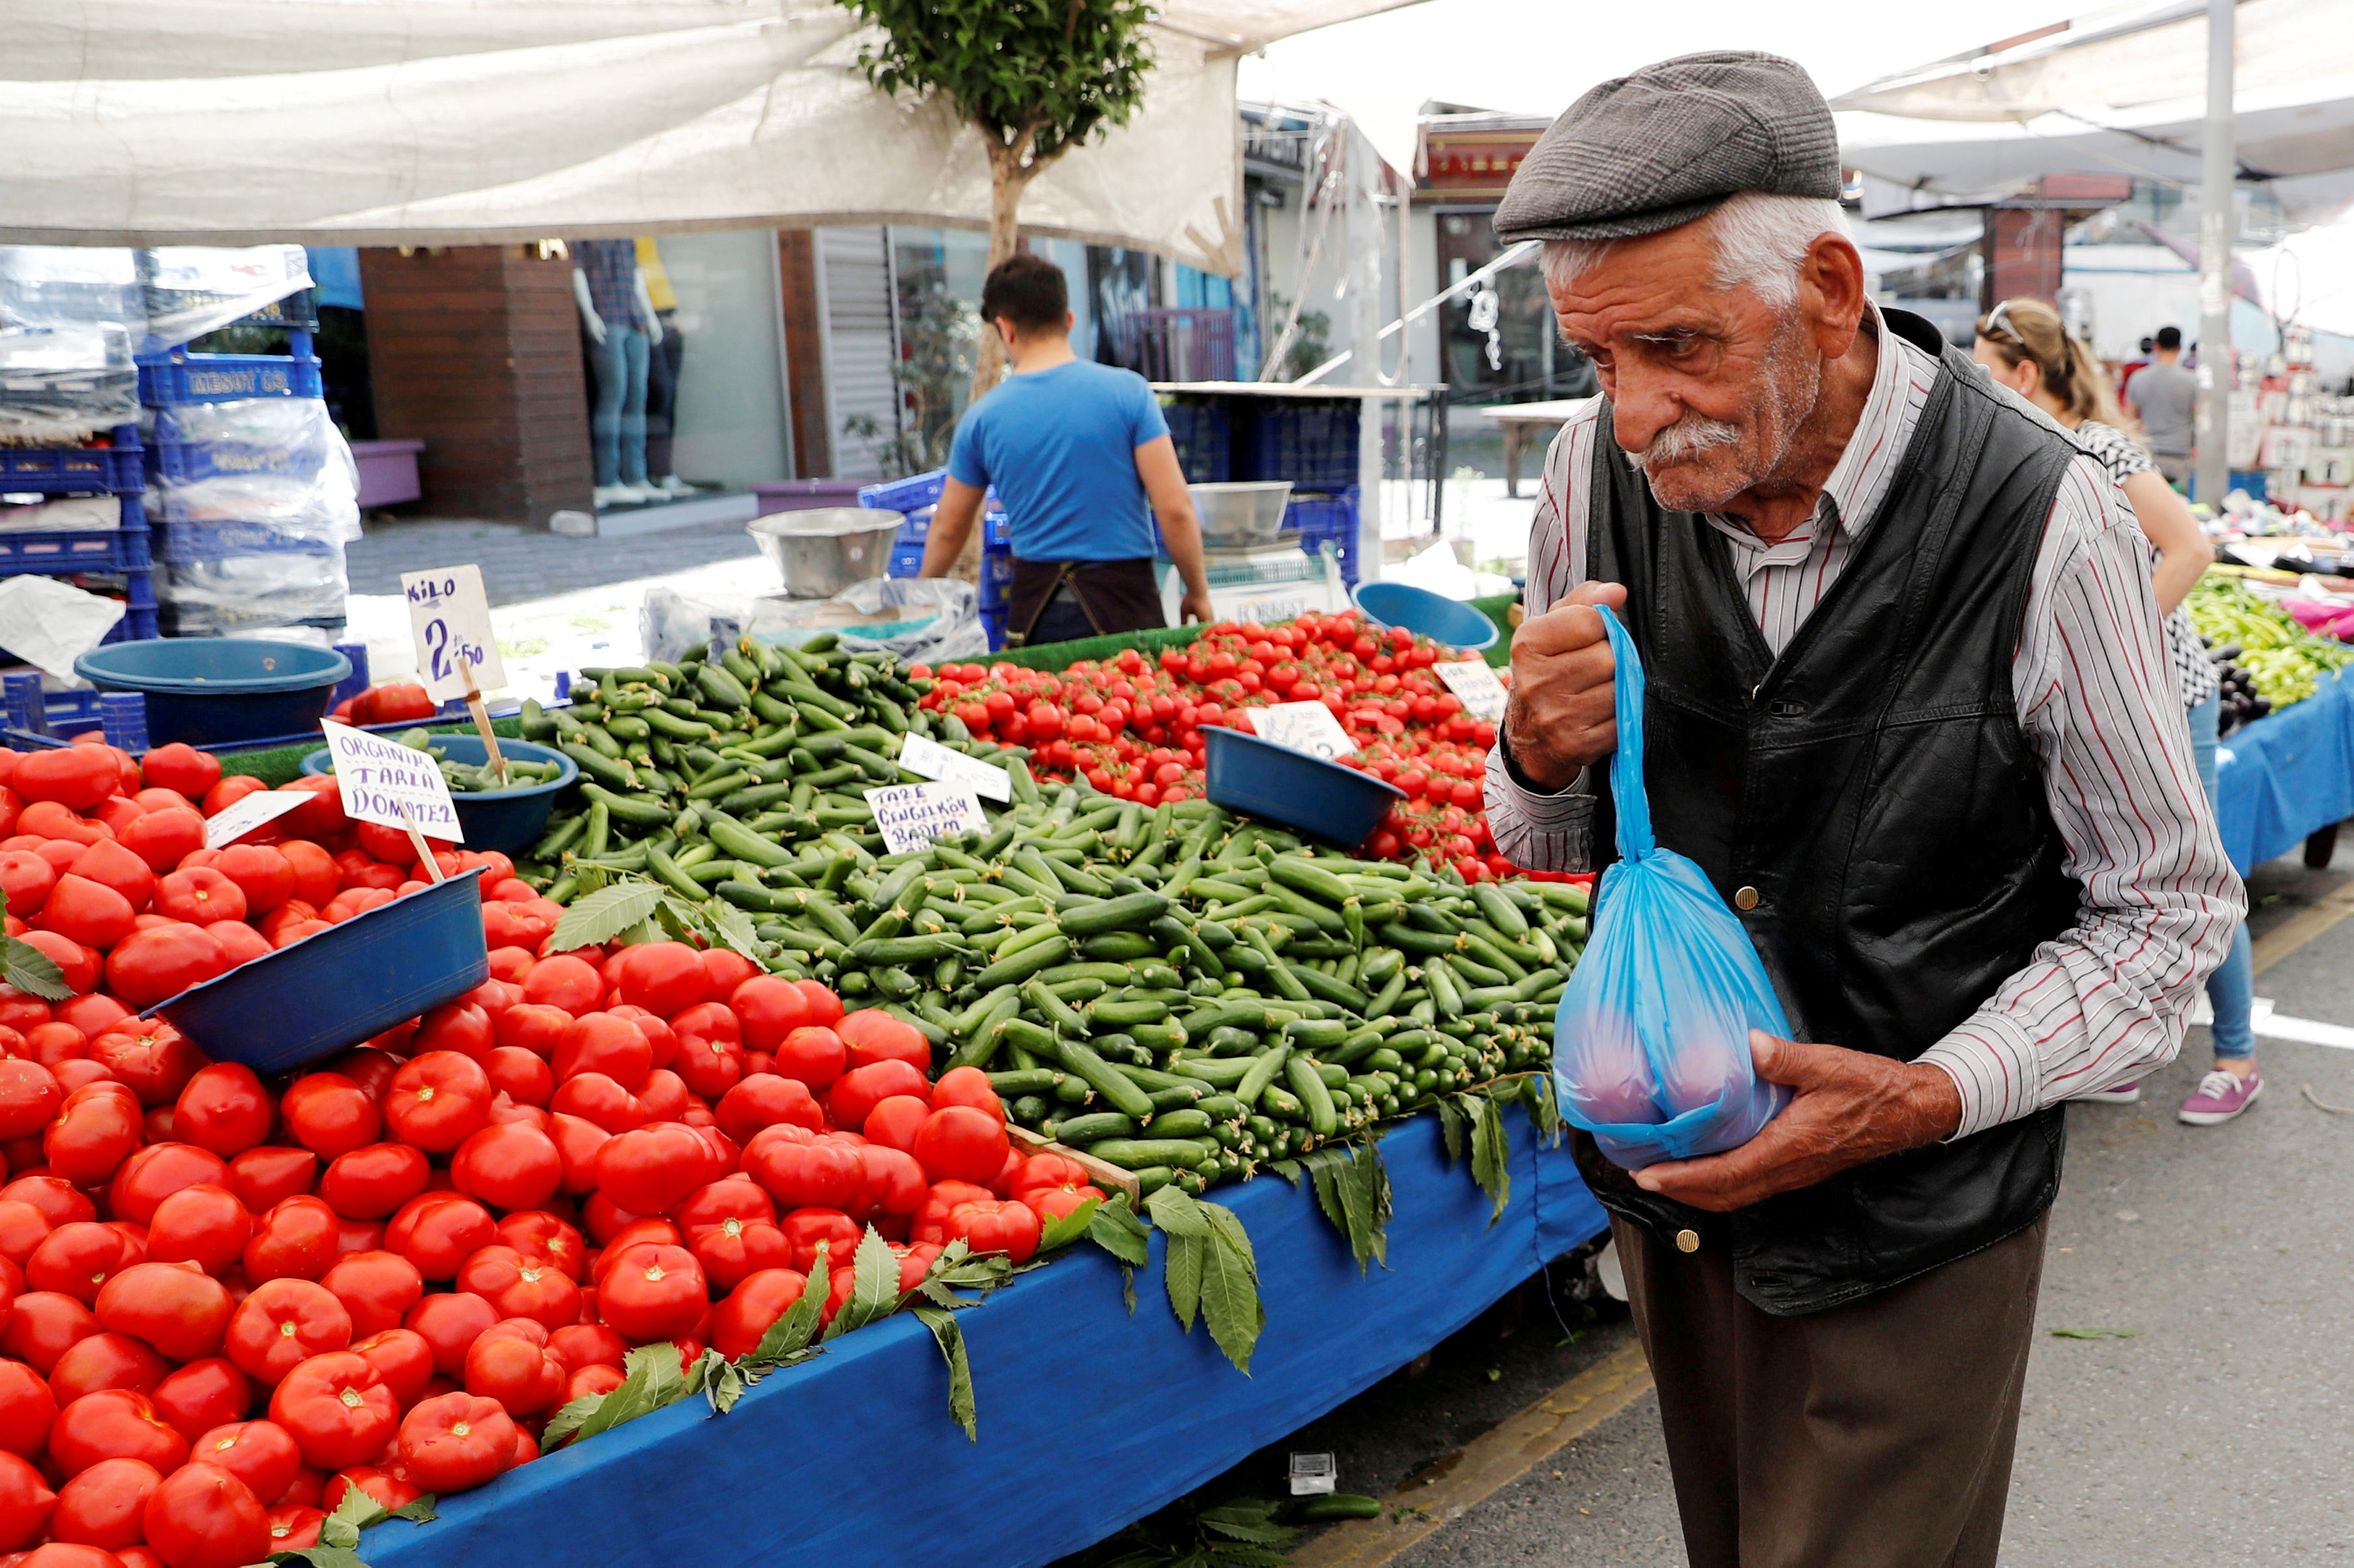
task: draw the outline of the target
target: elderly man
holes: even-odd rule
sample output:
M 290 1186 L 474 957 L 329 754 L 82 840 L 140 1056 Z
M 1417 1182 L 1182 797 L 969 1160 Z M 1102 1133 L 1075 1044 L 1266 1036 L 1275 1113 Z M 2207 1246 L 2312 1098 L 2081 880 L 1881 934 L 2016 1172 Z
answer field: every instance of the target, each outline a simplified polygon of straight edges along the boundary
M 1664 62 L 1587 92 L 1525 158 L 1495 219 L 1504 240 L 1544 239 L 1547 284 L 1564 337 L 1595 360 L 1606 393 L 1553 442 L 1531 543 L 1527 620 L 1513 639 L 1514 694 L 1487 779 L 1499 847 L 1524 866 L 1587 869 L 1613 842 L 1601 763 L 1613 752 L 1612 659 L 1596 605 L 1623 617 L 1648 671 L 1647 781 L 1660 842 L 1696 859 L 1748 928 L 1802 1044 L 1752 1036 L 1758 1072 L 1796 1092 L 1781 1116 L 1739 1150 L 1625 1173 L 1580 1136 L 1580 1166 L 1608 1209 L 1659 1402 L 1690 1558 L 1702 1568 L 1994 1563 L 2069 1098 L 2169 1061 L 2197 984 L 2218 961 L 2244 900 L 2197 784 L 2139 535 L 2096 463 L 1914 317 L 1872 306 L 1838 202 L 1842 179 L 1830 112 L 1801 69 L 1770 55 L 1713 52 Z

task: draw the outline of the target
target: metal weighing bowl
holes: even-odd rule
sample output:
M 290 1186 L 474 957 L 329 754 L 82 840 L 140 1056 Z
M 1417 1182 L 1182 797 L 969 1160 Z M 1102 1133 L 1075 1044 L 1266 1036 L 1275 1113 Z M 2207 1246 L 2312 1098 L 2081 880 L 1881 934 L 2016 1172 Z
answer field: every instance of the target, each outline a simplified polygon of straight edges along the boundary
M 1268 482 L 1199 483 L 1189 486 L 1205 543 L 1216 546 L 1271 543 L 1280 530 L 1293 484 L 1288 482 Z
M 905 517 L 901 513 L 878 509 L 833 507 L 773 514 L 757 518 L 746 525 L 764 556 L 777 568 L 788 596 L 801 599 L 828 599 L 858 582 L 885 576 L 893 543 Z

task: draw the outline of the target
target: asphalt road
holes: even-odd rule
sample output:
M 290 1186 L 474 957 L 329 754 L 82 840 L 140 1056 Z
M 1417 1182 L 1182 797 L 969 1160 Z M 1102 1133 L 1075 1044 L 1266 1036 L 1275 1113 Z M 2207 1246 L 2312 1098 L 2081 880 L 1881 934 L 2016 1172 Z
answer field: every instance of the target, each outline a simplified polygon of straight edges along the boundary
M 2073 1107 L 2067 1167 L 2050 1243 L 2002 1558 L 2005 1568 L 2210 1568 L 2354 1562 L 2354 1050 L 2259 1039 L 2266 1094 L 2241 1120 L 2218 1129 L 2182 1127 L 2173 1114 L 2210 1063 L 2206 1030 L 2194 1027 L 2180 1056 L 2132 1107 Z M 1632 1340 L 1621 1309 L 1564 1299 L 1568 1270 L 1558 1269 L 1440 1347 L 1422 1371 L 1399 1374 L 1229 1474 L 1223 1489 L 1279 1496 L 1287 1450 L 1335 1452 L 1343 1489 L 1384 1494 L 1446 1471 L 1480 1434 Z M 1647 1393 L 1390 1561 L 1404 1568 L 1464 1563 L 1585 1568 L 1672 1568 L 1685 1564 L 1653 1398 Z M 2354 1025 L 2354 919 L 2326 929 L 2259 975 L 2257 991 L 2286 1016 Z M 2354 847 L 2326 873 L 2276 861 L 2251 878 L 2260 938 L 2340 888 L 2354 892 Z M 2057 1330 L 2114 1330 L 2117 1337 L 2061 1338 Z

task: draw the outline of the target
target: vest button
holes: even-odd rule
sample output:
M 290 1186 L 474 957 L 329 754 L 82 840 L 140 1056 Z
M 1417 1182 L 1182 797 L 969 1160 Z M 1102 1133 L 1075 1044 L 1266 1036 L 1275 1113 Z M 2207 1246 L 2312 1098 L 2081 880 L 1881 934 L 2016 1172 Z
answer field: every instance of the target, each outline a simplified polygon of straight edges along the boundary
M 1681 1229 L 1675 1235 L 1675 1245 L 1680 1251 L 1688 1254 L 1696 1253 L 1701 1244 L 1697 1232 L 1691 1229 Z
M 1737 908 L 1743 911 L 1754 910 L 1759 904 L 1761 895 L 1755 886 L 1743 886 L 1736 891 L 1733 901 Z

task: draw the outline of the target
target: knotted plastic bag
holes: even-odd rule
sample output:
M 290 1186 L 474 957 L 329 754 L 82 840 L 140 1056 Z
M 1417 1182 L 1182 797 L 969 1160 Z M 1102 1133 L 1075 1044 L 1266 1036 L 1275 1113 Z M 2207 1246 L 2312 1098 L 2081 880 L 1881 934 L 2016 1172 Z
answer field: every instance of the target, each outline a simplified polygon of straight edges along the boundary
M 1620 859 L 1600 877 L 1591 937 L 1559 1001 L 1553 1040 L 1560 1110 L 1570 1122 L 1592 1134 L 1604 1153 L 1625 1169 L 1726 1150 L 1748 1140 L 1788 1101 L 1788 1089 L 1756 1078 L 1746 1035 L 1753 1027 L 1788 1039 L 1790 1026 L 1747 933 L 1696 863 L 1655 842 L 1643 774 L 1643 669 L 1632 641 L 1609 609 L 1602 609 L 1615 660 L 1617 747 L 1609 768 Z

